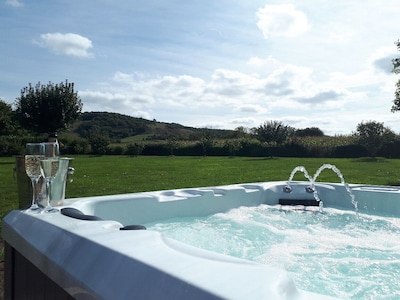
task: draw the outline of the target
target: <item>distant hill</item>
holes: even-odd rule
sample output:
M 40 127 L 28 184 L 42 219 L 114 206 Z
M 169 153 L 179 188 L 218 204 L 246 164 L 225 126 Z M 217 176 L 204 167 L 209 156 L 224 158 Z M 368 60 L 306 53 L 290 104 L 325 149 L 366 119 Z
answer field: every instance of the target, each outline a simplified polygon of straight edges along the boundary
M 79 120 L 75 122 L 69 130 L 69 134 L 81 137 L 86 138 L 95 133 L 107 136 L 113 140 L 118 140 L 131 139 L 135 136 L 152 140 L 164 140 L 168 138 L 174 138 L 178 140 L 192 140 L 197 138 L 205 128 L 199 128 L 189 127 L 174 123 L 167 123 L 147 120 L 142 118 L 137 118 L 117 113 L 103 112 L 84 112 Z M 230 130 L 206 129 L 212 132 L 214 138 L 230 138 L 234 135 L 234 131 Z

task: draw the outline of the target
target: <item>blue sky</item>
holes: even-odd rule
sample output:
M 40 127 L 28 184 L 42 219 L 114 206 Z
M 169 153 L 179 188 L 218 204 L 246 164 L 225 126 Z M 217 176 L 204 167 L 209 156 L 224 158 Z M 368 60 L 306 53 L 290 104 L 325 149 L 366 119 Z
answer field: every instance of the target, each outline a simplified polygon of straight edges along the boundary
M 59 83 L 67 79 L 74 84 L 82 101 L 84 111 L 108 111 L 165 122 L 200 127 L 233 129 L 240 126 L 251 128 L 271 120 L 277 120 L 296 128 L 319 127 L 328 135 L 349 134 L 355 130 L 358 123 L 372 120 L 382 122 L 396 132 L 400 133 L 400 113 L 390 113 L 398 75 L 391 73 L 391 59 L 400 56 L 394 42 L 400 38 L 400 6 L 396 0 L 337 0 L 258 1 L 198 0 L 187 1 L 179 0 L 114 1 L 105 0 L 66 1 L 54 0 L 31 1 L 18 0 L 2 0 L 0 11 L 1 58 L 0 63 L 0 99 L 12 104 L 20 94 L 20 90 L 30 83 Z

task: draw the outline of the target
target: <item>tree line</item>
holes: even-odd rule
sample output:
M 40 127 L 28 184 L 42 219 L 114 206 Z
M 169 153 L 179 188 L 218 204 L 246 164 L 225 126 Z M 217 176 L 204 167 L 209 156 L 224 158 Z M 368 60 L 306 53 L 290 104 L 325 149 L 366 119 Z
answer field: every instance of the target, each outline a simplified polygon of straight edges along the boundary
M 382 123 L 374 121 L 363 122 L 358 125 L 354 133 L 340 136 L 327 136 L 317 127 L 297 129 L 276 120 L 267 121 L 257 127 L 251 128 L 239 127 L 234 130 L 221 130 L 187 127 L 177 124 L 168 124 L 112 113 L 103 113 L 97 112 L 81 113 L 82 104 L 72 86 L 66 82 L 55 86 L 51 83 L 23 89 L 15 104 L 15 109 L 0 99 L 0 155 L 5 156 L 22 154 L 25 143 L 45 140 L 48 134 L 58 130 L 63 154 L 130 155 L 197 155 L 246 156 L 269 157 L 281 156 L 314 157 L 353 157 L 372 156 L 398 157 L 400 138 L 389 128 Z M 69 101 L 57 106 L 50 106 L 47 102 L 56 101 L 58 96 L 70 93 Z M 145 138 L 130 141 L 123 138 L 135 136 L 150 132 Z M 57 111 L 57 118 L 48 118 L 44 117 L 51 112 L 51 107 Z M 45 118 L 48 122 L 38 122 L 40 118 Z M 74 134 L 71 134 L 71 124 L 74 128 Z M 47 106 L 44 111 L 41 106 Z

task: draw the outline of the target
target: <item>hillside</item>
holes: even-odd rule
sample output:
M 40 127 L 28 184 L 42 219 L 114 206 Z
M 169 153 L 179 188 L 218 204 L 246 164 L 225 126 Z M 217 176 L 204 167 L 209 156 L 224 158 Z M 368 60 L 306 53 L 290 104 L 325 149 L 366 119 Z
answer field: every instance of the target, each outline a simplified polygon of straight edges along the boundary
M 112 140 L 134 140 L 136 136 L 141 139 L 154 140 L 164 140 L 168 138 L 174 138 L 178 140 L 192 140 L 197 138 L 205 128 L 197 128 L 189 127 L 174 123 L 166 123 L 148 120 L 141 118 L 137 118 L 117 113 L 103 112 L 85 112 L 73 125 L 67 132 L 71 135 L 86 138 L 95 133 L 107 136 Z M 211 131 L 215 138 L 231 138 L 235 131 L 230 130 L 206 129 Z

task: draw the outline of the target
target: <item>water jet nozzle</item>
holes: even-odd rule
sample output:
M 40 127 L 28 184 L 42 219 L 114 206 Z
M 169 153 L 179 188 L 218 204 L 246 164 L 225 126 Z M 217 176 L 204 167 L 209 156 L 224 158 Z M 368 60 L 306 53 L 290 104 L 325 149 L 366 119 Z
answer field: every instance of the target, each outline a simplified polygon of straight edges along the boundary
M 313 187 L 312 186 L 308 186 L 305 188 L 306 192 L 310 193 L 314 193 L 315 191 Z
M 286 193 L 290 193 L 292 190 L 292 188 L 288 185 L 287 185 L 283 187 L 283 191 Z

